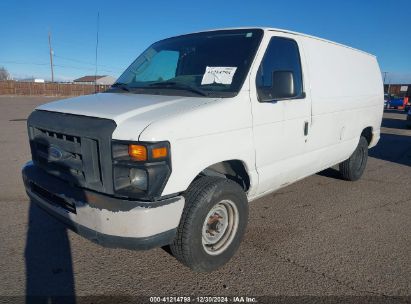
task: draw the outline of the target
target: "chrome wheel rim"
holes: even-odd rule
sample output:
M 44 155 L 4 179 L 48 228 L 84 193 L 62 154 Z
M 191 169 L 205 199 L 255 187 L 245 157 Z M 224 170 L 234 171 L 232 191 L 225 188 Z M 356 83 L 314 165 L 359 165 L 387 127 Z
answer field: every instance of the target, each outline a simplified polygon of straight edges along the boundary
M 217 255 L 223 252 L 232 242 L 238 229 L 239 216 L 237 207 L 231 200 L 223 200 L 213 206 L 205 218 L 202 229 L 202 244 L 205 251 L 211 255 Z

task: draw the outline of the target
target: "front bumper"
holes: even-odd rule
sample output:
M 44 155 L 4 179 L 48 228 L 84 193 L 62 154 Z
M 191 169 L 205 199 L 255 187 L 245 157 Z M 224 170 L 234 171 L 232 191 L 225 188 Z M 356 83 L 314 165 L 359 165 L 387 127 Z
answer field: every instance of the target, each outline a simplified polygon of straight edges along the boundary
M 137 249 L 145 250 L 170 244 L 173 240 L 178 226 L 184 205 L 184 198 L 179 196 L 157 202 L 145 202 L 128 200 L 116 198 L 73 186 L 68 183 L 48 174 L 30 162 L 23 167 L 22 174 L 27 194 L 34 202 L 46 211 L 63 222 L 71 229 L 87 239 L 106 247 Z

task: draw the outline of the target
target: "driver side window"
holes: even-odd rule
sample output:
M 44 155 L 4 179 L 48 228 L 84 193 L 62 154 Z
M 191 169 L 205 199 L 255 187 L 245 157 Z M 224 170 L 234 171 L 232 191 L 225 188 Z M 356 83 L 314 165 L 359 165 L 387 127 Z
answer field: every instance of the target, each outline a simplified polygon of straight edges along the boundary
M 272 37 L 258 71 L 256 81 L 256 85 L 259 101 L 266 101 L 284 98 L 299 98 L 303 94 L 302 75 L 300 56 L 297 43 L 292 39 L 280 37 Z

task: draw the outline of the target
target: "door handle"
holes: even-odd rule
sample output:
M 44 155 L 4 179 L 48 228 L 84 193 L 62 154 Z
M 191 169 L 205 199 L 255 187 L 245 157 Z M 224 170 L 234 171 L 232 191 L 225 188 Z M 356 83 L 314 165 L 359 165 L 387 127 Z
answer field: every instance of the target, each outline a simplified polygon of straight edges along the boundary
M 304 136 L 307 136 L 308 134 L 308 121 L 305 121 L 304 124 Z

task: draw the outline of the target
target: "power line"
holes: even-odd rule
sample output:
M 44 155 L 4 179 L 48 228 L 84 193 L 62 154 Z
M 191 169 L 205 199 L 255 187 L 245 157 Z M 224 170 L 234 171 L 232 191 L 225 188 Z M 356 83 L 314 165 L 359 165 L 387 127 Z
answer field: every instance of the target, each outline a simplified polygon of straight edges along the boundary
M 61 59 L 78 63 L 95 66 L 95 63 L 88 62 L 68 57 L 58 55 L 54 55 L 54 57 Z M 122 71 L 124 71 L 120 68 L 107 65 L 98 64 L 99 67 L 104 67 L 115 70 Z
M 6 61 L 0 60 L 0 63 L 3 64 L 16 64 L 29 65 L 46 66 L 51 64 L 49 63 L 29 62 L 21 61 Z M 54 64 L 53 62 L 53 66 L 56 67 L 66 68 L 73 69 L 81 70 L 86 71 L 84 70 L 92 71 L 95 69 L 91 67 L 84 67 L 67 65 Z M 111 73 L 115 73 L 115 71 L 106 69 L 100 69 L 100 71 Z
M 13 61 L 6 61 L 0 60 L 1 63 L 13 64 L 17 64 L 34 65 L 41 65 L 41 66 L 45 65 L 49 65 L 49 63 L 37 63 L 29 62 Z
M 85 71 L 86 70 L 91 71 L 95 70 L 95 69 L 91 67 L 87 68 L 89 67 L 70 66 L 64 65 L 55 64 L 53 65 L 59 67 L 63 68 L 67 68 L 81 70 Z M 101 71 L 110 73 L 114 73 L 115 72 L 111 70 L 101 69 L 99 70 Z

